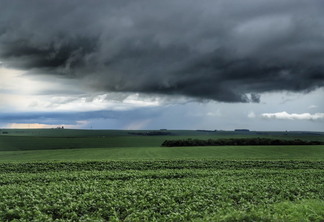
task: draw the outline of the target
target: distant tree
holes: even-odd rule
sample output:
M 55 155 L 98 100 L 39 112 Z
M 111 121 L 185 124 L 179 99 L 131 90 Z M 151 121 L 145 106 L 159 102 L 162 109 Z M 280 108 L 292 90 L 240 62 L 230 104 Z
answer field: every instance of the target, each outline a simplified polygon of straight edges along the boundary
M 238 145 L 242 146 L 247 145 L 319 145 L 324 144 L 323 142 L 317 141 L 304 141 L 299 139 L 291 140 L 284 140 L 265 138 L 237 138 L 223 139 L 219 139 L 215 140 L 211 139 L 206 140 L 194 139 L 188 138 L 190 139 L 176 140 L 165 140 L 162 144 L 162 146 L 170 147 L 183 146 L 225 146 L 230 145 L 234 146 Z

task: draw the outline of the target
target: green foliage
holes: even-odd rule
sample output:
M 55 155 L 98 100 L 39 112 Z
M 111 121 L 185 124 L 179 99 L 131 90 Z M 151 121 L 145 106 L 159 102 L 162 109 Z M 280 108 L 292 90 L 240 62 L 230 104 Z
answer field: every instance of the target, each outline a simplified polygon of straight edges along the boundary
M 213 221 L 217 222 L 230 221 L 262 221 L 266 222 L 279 221 L 286 222 L 284 221 L 294 222 L 323 221 L 324 215 L 324 200 L 310 200 L 306 199 L 308 200 L 285 201 L 269 205 L 267 208 L 261 209 L 251 209 L 250 211 L 234 210 L 230 212 L 222 214 L 218 214 L 206 217 L 198 221 Z
M 324 143 L 319 141 L 307 141 L 299 139 L 289 140 L 276 139 L 268 138 L 261 138 L 257 137 L 255 138 L 243 138 L 211 139 L 205 140 L 199 139 L 195 139 L 173 140 L 165 140 L 162 144 L 161 146 L 170 147 L 193 146 L 246 146 L 275 145 L 323 145 Z
M 0 221 L 134 221 L 298 221 L 320 221 L 324 219 L 323 209 L 324 191 L 324 161 L 313 162 L 309 161 L 228 161 L 180 160 L 178 161 L 124 161 L 80 162 L 52 162 L 1 164 L 0 169 Z
M 36 173 L 64 171 L 64 172 L 85 171 L 101 171 L 124 170 L 136 170 L 140 171 L 151 170 L 183 169 L 196 170 L 194 169 L 240 170 L 267 169 L 284 169 L 288 170 L 307 169 L 313 169 L 324 170 L 324 161 L 278 161 L 280 160 L 272 161 L 250 160 L 152 160 L 150 161 L 76 161 L 44 162 L 0 163 L 0 173 Z

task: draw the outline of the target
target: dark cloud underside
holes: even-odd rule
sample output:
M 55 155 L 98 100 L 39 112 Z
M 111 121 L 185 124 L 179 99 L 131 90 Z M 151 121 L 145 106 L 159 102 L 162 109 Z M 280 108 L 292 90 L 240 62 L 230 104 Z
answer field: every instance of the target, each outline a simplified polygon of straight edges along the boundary
M 79 79 L 89 83 L 94 89 L 118 92 L 134 92 L 179 95 L 229 102 L 259 102 L 259 93 L 282 90 L 295 91 L 308 91 L 324 85 L 324 31 L 324 3 L 320 0 L 309 1 L 295 0 L 249 0 L 245 1 L 233 0 L 172 1 L 126 0 L 113 1 L 61 0 L 33 0 L 29 1 L 13 0 L 0 0 L 0 60 L 11 67 L 29 70 L 35 73 L 58 75 Z

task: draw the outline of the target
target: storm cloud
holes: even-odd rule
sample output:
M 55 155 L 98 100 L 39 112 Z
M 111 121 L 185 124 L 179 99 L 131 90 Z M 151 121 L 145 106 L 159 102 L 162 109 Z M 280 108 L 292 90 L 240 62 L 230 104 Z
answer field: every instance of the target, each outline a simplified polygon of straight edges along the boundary
M 78 0 L 33 0 L 29 1 L 13 0 L 0 0 L 0 60 L 8 67 L 26 70 L 30 73 L 44 75 L 57 75 L 62 77 L 78 79 L 95 91 L 120 92 L 133 92 L 153 94 L 182 95 L 197 98 L 228 102 L 259 102 L 261 94 L 265 92 L 281 91 L 308 92 L 324 85 L 324 31 L 324 2 L 320 0 L 307 1 L 301 0 L 248 0 L 244 1 L 234 0 L 203 0 L 199 1 L 187 0 L 158 1 L 140 0 L 100 0 L 96 1 Z

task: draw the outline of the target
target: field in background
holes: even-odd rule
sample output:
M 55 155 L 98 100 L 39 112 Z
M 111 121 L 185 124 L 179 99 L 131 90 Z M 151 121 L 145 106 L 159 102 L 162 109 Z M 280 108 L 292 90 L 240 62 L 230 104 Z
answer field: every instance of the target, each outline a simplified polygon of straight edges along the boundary
M 49 160 L 54 161 L 75 161 L 98 160 L 166 160 L 189 159 L 193 159 L 197 160 L 204 159 L 216 159 L 239 160 L 324 160 L 324 145 L 318 146 L 230 146 L 208 147 L 128 147 L 106 148 L 94 148 L 72 149 L 38 150 L 16 151 L 0 151 L 0 162 L 8 162 L 45 161 Z
M 160 147 L 165 140 L 180 139 L 204 139 L 260 137 L 293 140 L 293 139 L 314 140 L 324 142 L 324 134 L 320 133 L 300 132 L 244 132 L 222 131 L 201 131 L 179 130 L 132 131 L 114 130 L 80 130 L 58 129 L 50 129 L 34 130 L 2 129 L 0 132 L 0 161 L 22 161 L 67 160 L 71 161 L 76 160 L 121 160 L 126 159 L 130 160 L 153 159 L 252 159 L 295 159 L 320 160 L 324 159 L 324 145 L 316 146 L 241 146 L 211 147 Z
M 314 132 L 313 133 L 307 132 L 245 132 L 223 131 L 204 131 L 182 130 L 131 131 L 123 130 L 80 130 L 58 129 L 50 129 L 34 130 L 2 129 L 0 132 L 0 151 L 27 150 L 69 149 L 86 148 L 104 148 L 127 147 L 160 147 L 165 140 L 171 140 L 186 139 L 190 138 L 195 139 L 208 139 L 231 138 L 251 138 L 255 137 L 272 138 L 291 140 L 295 139 L 310 140 L 314 140 L 324 142 L 324 133 Z
M 324 221 L 324 145 L 310 146 L 242 146 L 186 147 L 161 147 L 162 142 L 167 139 L 206 139 L 259 137 L 324 141 L 324 133 L 289 132 L 169 131 L 98 131 L 57 129 L 43 130 L 1 130 L 0 131 L 0 221 L 20 220 L 27 221 L 172 221 Z

